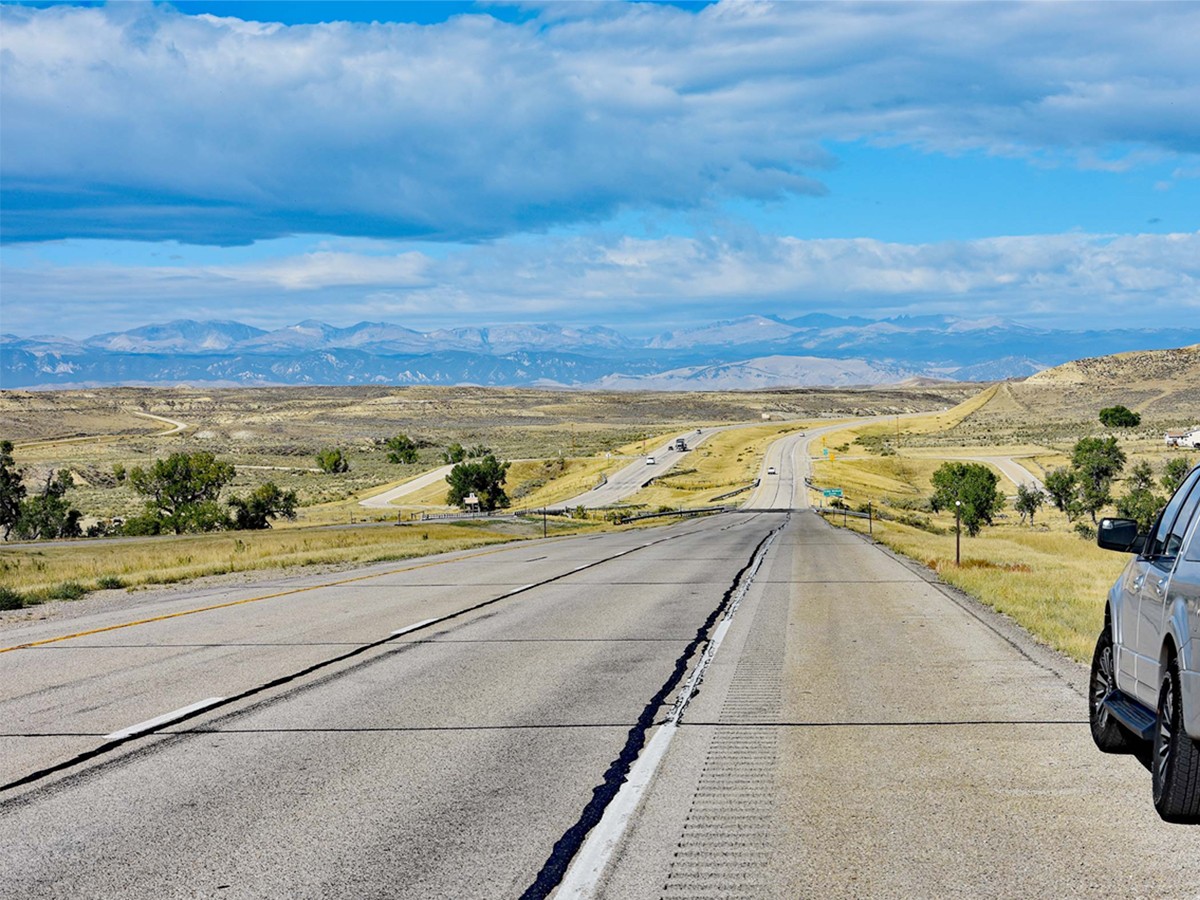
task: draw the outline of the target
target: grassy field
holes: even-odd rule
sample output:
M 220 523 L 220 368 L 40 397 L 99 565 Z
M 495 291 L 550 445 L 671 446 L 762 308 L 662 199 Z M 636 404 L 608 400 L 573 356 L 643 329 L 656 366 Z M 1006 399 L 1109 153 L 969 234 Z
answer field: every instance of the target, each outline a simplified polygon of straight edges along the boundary
M 1167 458 L 1186 454 L 1163 447 L 1162 430 L 1200 422 L 1200 389 L 1191 375 L 1167 377 L 1138 356 L 1108 369 L 1048 373 L 1040 382 L 877 391 L 791 391 L 739 394 L 595 394 L 517 390 L 353 388 L 187 391 L 116 390 L 38 394 L 0 391 L 0 415 L 30 484 L 51 468 L 70 467 L 80 485 L 69 498 L 91 516 L 127 515 L 141 509 L 141 499 L 113 474 L 112 465 L 142 465 L 176 450 L 209 449 L 240 467 L 232 492 L 239 493 L 269 479 L 301 494 L 300 517 L 271 530 L 98 543 L 76 542 L 0 548 L 0 596 L 73 597 L 92 589 L 175 581 L 211 574 L 300 565 L 338 565 L 410 557 L 540 534 L 540 524 L 416 524 L 402 527 L 365 526 L 443 507 L 447 486 L 438 482 L 391 510 L 365 510 L 358 501 L 437 466 L 447 443 L 485 444 L 512 462 L 507 486 L 515 508 L 551 506 L 593 487 L 598 479 L 671 437 L 700 425 L 760 421 L 763 413 L 792 421 L 763 423 L 718 434 L 630 500 L 647 508 L 697 506 L 756 478 L 767 444 L 790 431 L 856 415 L 888 415 L 891 420 L 848 427 L 823 440 L 834 458 L 814 460 L 814 482 L 842 488 L 854 509 L 870 503 L 877 514 L 875 537 L 1017 621 L 1048 644 L 1084 661 L 1100 626 L 1105 592 L 1126 560 L 1079 537 L 1063 514 L 1044 507 L 1031 527 L 1008 508 L 978 538 L 963 537 L 963 566 L 954 567 L 953 516 L 929 510 L 930 478 L 945 457 L 1019 456 L 1035 475 L 1065 464 L 1079 437 L 1109 434 L 1094 417 L 1100 406 L 1121 402 L 1121 378 L 1128 378 L 1144 407 L 1144 425 L 1117 434 L 1130 463 L 1147 459 L 1158 473 Z M 384 441 L 402 431 L 421 443 L 420 460 L 411 466 L 387 463 Z M 344 447 L 351 461 L 351 473 L 327 476 L 310 471 L 317 448 Z M 133 414 L 138 409 L 189 424 L 185 432 L 168 435 L 169 425 Z M 555 529 L 606 528 L 603 522 L 561 520 Z
M 572 465 L 572 473 L 584 480 L 603 471 L 606 454 L 640 454 L 643 441 L 654 442 L 701 425 L 760 421 L 763 414 L 789 418 L 901 413 L 938 408 L 954 403 L 976 390 L 973 386 L 943 385 L 930 388 L 863 390 L 817 390 L 683 394 L 545 391 L 523 389 L 358 387 L 223 389 L 115 389 L 51 392 L 0 391 L 0 438 L 15 441 L 15 460 L 33 486 L 52 469 L 69 468 L 78 486 L 69 495 L 88 521 L 135 515 L 144 502 L 113 469 L 145 466 L 174 452 L 206 450 L 236 465 L 239 474 L 224 494 L 245 494 L 268 479 L 298 494 L 303 510 L 301 524 L 335 521 L 348 522 L 359 498 L 438 466 L 445 446 L 484 444 L 509 460 L 565 458 L 590 462 Z M 401 432 L 419 443 L 419 461 L 408 466 L 387 462 L 385 441 Z M 350 472 L 334 475 L 313 472 L 315 453 L 326 447 L 342 448 L 350 462 Z M 554 502 L 570 495 L 565 486 L 529 498 L 529 505 Z M 178 434 L 166 423 L 144 417 L 140 412 L 165 417 L 188 426 Z M 509 481 L 511 489 L 537 477 L 515 471 Z M 444 501 L 432 495 L 423 499 L 432 507 Z
M 811 426 L 812 422 L 789 422 L 728 430 L 712 436 L 696 449 L 685 455 L 676 465 L 629 499 L 628 504 L 646 506 L 652 509 L 662 507 L 693 507 L 710 505 L 715 497 L 753 482 L 758 476 L 767 446 L 782 436 Z
M 892 521 L 874 521 L 874 539 L 936 571 L 941 578 L 1014 620 L 1042 641 L 1083 663 L 1089 660 L 1103 621 L 1103 609 L 1108 590 L 1129 557 L 1105 551 L 1071 533 L 1010 525 L 986 529 L 977 538 L 962 537 L 962 566 L 955 567 L 955 540 L 952 516 L 945 534 L 938 534 Z M 861 532 L 868 530 L 866 521 L 850 518 L 848 527 Z M 828 518 L 836 525 L 842 525 L 843 518 L 835 514 Z
M 1088 661 L 1102 623 L 1106 593 L 1129 557 L 1098 549 L 1093 539 L 1080 536 L 1064 514 L 1046 505 L 1036 515 L 1036 525 L 1023 524 L 1010 503 L 978 537 L 962 536 L 962 565 L 956 568 L 953 512 L 934 513 L 929 506 L 932 474 L 945 459 L 978 456 L 1018 457 L 1035 476 L 1069 463 L 1071 449 L 1081 437 L 1110 435 L 1093 416 L 1103 404 L 1119 403 L 1120 393 L 1107 382 L 1092 395 L 1076 382 L 1055 401 L 1051 387 L 999 384 L 946 412 L 840 431 L 827 438 L 827 445 L 840 451 L 835 461 L 814 460 L 814 482 L 820 486 L 844 488 L 847 505 L 858 510 L 873 505 L 875 539 L 937 572 L 942 578 L 1015 620 L 1038 638 L 1079 661 Z M 1168 458 L 1189 454 L 1163 446 L 1161 421 L 1117 433 L 1118 442 L 1128 458 L 1126 471 L 1141 459 L 1151 463 L 1157 476 Z M 848 518 L 847 527 L 866 531 L 866 521 Z M 1186 381 L 1176 386 L 1188 396 L 1195 389 Z M 1012 495 L 1012 485 L 1002 477 L 1001 490 Z M 1117 497 L 1126 490 L 1119 480 L 1112 491 Z M 1163 391 L 1150 392 L 1161 409 Z M 840 527 L 844 518 L 835 514 L 829 520 Z
M 363 526 L 335 529 L 299 529 L 137 538 L 100 541 L 47 542 L 36 546 L 0 546 L 0 609 L 55 599 L 76 599 L 90 590 L 117 588 L 135 589 L 148 584 L 168 584 L 210 575 L 299 566 L 358 564 L 409 558 L 541 536 L 542 521 L 525 523 L 507 521 L 499 523 L 484 520 L 461 523 L 417 523 L 400 527 Z M 607 527 L 601 523 L 557 519 L 550 522 L 551 534 L 564 534 Z

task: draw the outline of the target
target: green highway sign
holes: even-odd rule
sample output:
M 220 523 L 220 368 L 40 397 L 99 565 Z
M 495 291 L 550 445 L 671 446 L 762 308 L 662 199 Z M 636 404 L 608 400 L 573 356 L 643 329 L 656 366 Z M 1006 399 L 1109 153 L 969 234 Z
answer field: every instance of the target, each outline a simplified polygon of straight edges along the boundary
M 833 488 L 831 489 L 824 489 L 822 492 L 825 497 L 843 497 L 843 490 L 840 488 Z

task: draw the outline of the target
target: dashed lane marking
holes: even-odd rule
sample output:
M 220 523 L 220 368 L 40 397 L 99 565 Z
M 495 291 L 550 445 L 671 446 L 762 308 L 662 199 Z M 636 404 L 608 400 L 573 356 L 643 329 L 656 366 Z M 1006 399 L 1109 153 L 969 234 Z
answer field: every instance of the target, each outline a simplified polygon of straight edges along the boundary
M 219 704 L 223 702 L 225 698 L 221 697 L 212 697 L 106 735 L 103 740 L 110 741 L 120 741 L 145 732 L 152 731 L 162 726 L 186 717 L 194 713 Z
M 491 555 L 516 549 L 509 546 L 445 560 L 434 561 L 381 572 L 296 588 L 248 598 L 200 607 L 54 637 L 0 648 L 1 653 L 41 646 L 120 629 L 143 625 L 175 618 L 318 590 L 324 588 L 341 586 L 366 580 L 418 570 Z

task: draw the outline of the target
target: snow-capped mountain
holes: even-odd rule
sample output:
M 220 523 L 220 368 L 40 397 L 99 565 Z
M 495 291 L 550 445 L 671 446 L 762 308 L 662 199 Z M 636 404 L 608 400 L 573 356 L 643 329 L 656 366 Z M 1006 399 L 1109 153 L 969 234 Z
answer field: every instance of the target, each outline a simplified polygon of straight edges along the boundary
M 1069 360 L 1132 350 L 1164 349 L 1200 342 L 1200 328 L 1079 332 L 1037 329 L 999 318 L 967 319 L 939 316 L 900 317 L 885 319 L 810 314 L 794 318 L 754 315 L 668 332 L 647 340 L 634 339 L 607 327 L 546 324 L 483 325 L 425 332 L 386 322 L 361 322 L 344 328 L 310 320 L 270 331 L 236 322 L 177 320 L 77 340 L 55 336 L 0 335 L 0 388 L 90 386 L 124 384 L 490 384 L 682 390 L 893 383 L 912 378 L 992 380 L 1025 376 Z

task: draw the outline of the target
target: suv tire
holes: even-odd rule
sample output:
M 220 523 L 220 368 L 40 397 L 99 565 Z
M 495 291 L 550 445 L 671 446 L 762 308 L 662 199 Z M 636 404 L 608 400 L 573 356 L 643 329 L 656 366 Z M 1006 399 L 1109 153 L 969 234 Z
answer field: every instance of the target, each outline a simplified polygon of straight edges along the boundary
M 1163 679 L 1158 702 L 1158 719 L 1153 747 L 1152 772 L 1154 806 L 1165 821 L 1179 823 L 1200 823 L 1200 745 L 1183 730 L 1179 671 L 1176 659 L 1171 657 Z
M 1097 641 L 1093 657 L 1089 682 L 1089 725 L 1094 742 L 1101 751 L 1108 753 L 1123 753 L 1132 751 L 1136 739 L 1111 714 L 1101 701 L 1116 687 L 1112 637 L 1110 627 L 1106 624 Z

